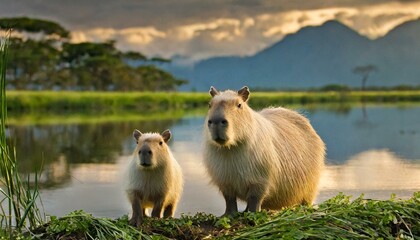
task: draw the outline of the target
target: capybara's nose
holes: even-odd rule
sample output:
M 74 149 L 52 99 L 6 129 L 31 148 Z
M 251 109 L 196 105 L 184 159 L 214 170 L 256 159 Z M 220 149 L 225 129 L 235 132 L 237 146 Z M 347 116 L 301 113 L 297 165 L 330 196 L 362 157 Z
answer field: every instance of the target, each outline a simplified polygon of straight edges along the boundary
M 213 125 L 217 126 L 219 125 L 225 127 L 228 125 L 228 121 L 224 118 L 220 118 L 222 117 L 218 118 L 213 118 L 208 120 L 208 126 L 211 127 Z
M 139 153 L 139 154 L 148 155 L 152 155 L 152 151 L 148 150 L 149 151 L 144 151 L 140 150 Z
M 145 156 L 152 155 L 152 152 L 150 148 L 148 147 L 143 147 L 139 150 L 138 154 L 141 155 Z

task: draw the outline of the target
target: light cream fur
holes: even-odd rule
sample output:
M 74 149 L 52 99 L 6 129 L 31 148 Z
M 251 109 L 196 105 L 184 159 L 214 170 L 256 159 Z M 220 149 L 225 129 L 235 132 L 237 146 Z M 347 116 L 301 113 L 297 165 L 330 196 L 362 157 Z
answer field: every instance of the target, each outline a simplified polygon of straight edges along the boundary
M 173 215 L 183 190 L 183 178 L 181 168 L 172 154 L 170 149 L 166 143 L 168 139 L 164 139 L 163 136 L 157 133 L 144 133 L 137 139 L 138 143 L 134 151 L 132 159 L 129 164 L 126 175 L 126 190 L 127 196 L 133 208 L 133 216 L 129 223 L 138 226 L 141 222 L 145 213 L 145 209 L 149 208 L 153 208 L 152 215 L 157 211 L 154 217 L 161 217 L 163 211 L 166 218 Z M 153 153 L 152 162 L 151 166 L 145 167 L 140 164 L 139 150 L 146 144 Z M 161 209 L 155 210 L 156 206 Z M 139 205 L 137 210 L 135 208 Z
M 249 91 L 245 96 L 230 90 L 219 92 L 212 88 L 210 92 L 213 97 L 210 103 L 210 108 L 206 120 L 204 129 L 204 162 L 213 184 L 219 187 L 224 196 L 228 195 L 249 202 L 252 196 L 262 197 L 261 208 L 266 209 L 280 209 L 284 207 L 299 204 L 312 204 L 316 195 L 321 172 L 324 166 L 325 150 L 325 145 L 306 118 L 297 112 L 280 107 L 274 108 L 266 108 L 259 112 L 252 110 L 247 103 Z M 224 117 L 228 122 L 225 132 L 226 143 L 220 144 L 213 140 L 207 122 L 215 116 Z

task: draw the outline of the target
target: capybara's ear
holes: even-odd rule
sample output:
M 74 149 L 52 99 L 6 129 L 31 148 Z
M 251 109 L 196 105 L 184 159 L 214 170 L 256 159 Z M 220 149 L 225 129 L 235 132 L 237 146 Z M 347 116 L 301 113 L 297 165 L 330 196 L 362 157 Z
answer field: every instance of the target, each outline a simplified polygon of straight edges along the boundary
M 209 92 L 212 97 L 213 97 L 219 94 L 219 92 L 215 87 L 211 86 Z
M 243 100 L 245 102 L 248 100 L 250 92 L 248 87 L 246 86 L 244 86 L 244 87 L 239 90 L 238 89 L 238 94 Z
M 172 135 L 170 131 L 171 130 L 164 130 L 166 131 L 162 132 L 161 136 L 162 136 L 165 142 L 168 142 L 170 139 Z
M 139 130 L 135 129 L 133 133 L 133 136 L 138 143 L 138 140 L 141 136 L 142 134 Z

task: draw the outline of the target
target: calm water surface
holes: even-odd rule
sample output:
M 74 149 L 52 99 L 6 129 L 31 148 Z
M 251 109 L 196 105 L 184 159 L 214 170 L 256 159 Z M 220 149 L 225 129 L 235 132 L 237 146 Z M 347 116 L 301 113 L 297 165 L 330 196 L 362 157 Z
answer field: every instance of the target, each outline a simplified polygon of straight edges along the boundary
M 44 166 L 41 179 L 42 185 L 42 198 L 46 214 L 61 216 L 79 208 L 98 216 L 117 217 L 130 212 L 130 207 L 125 197 L 121 183 L 124 176 L 124 169 L 130 159 L 135 143 L 132 137 L 132 130 L 137 128 L 144 132 L 171 129 L 174 138 L 169 143 L 175 156 L 183 169 L 185 181 L 184 191 L 176 215 L 183 213 L 207 212 L 219 215 L 224 212 L 224 200 L 216 188 L 210 185 L 203 166 L 201 154 L 203 115 L 185 117 L 177 120 L 137 121 L 109 123 L 28 125 L 11 125 L 8 132 L 16 141 L 17 154 L 23 172 L 30 172 L 43 161 Z M 397 197 L 406 198 L 410 197 L 414 191 L 420 191 L 420 105 L 406 107 L 380 106 L 356 107 L 339 111 L 326 108 L 319 108 L 315 110 L 299 108 L 311 121 L 314 127 L 327 145 L 327 166 L 323 174 L 316 202 L 320 202 L 341 192 L 355 196 L 365 193 L 365 197 L 379 199 L 388 199 L 392 193 L 396 193 Z M 239 206 L 244 209 L 244 203 Z

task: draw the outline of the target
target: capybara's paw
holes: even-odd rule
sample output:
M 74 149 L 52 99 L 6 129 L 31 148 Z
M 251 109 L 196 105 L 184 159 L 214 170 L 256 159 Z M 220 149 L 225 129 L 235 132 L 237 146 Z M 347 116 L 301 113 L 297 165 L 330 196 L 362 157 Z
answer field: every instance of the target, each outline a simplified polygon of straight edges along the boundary
M 236 215 L 237 215 L 238 212 L 234 211 L 229 211 L 231 212 L 226 212 L 222 215 L 219 217 L 223 217 L 232 218 Z
M 132 218 L 129 220 L 129 224 L 134 227 L 140 227 L 142 221 L 140 219 Z

